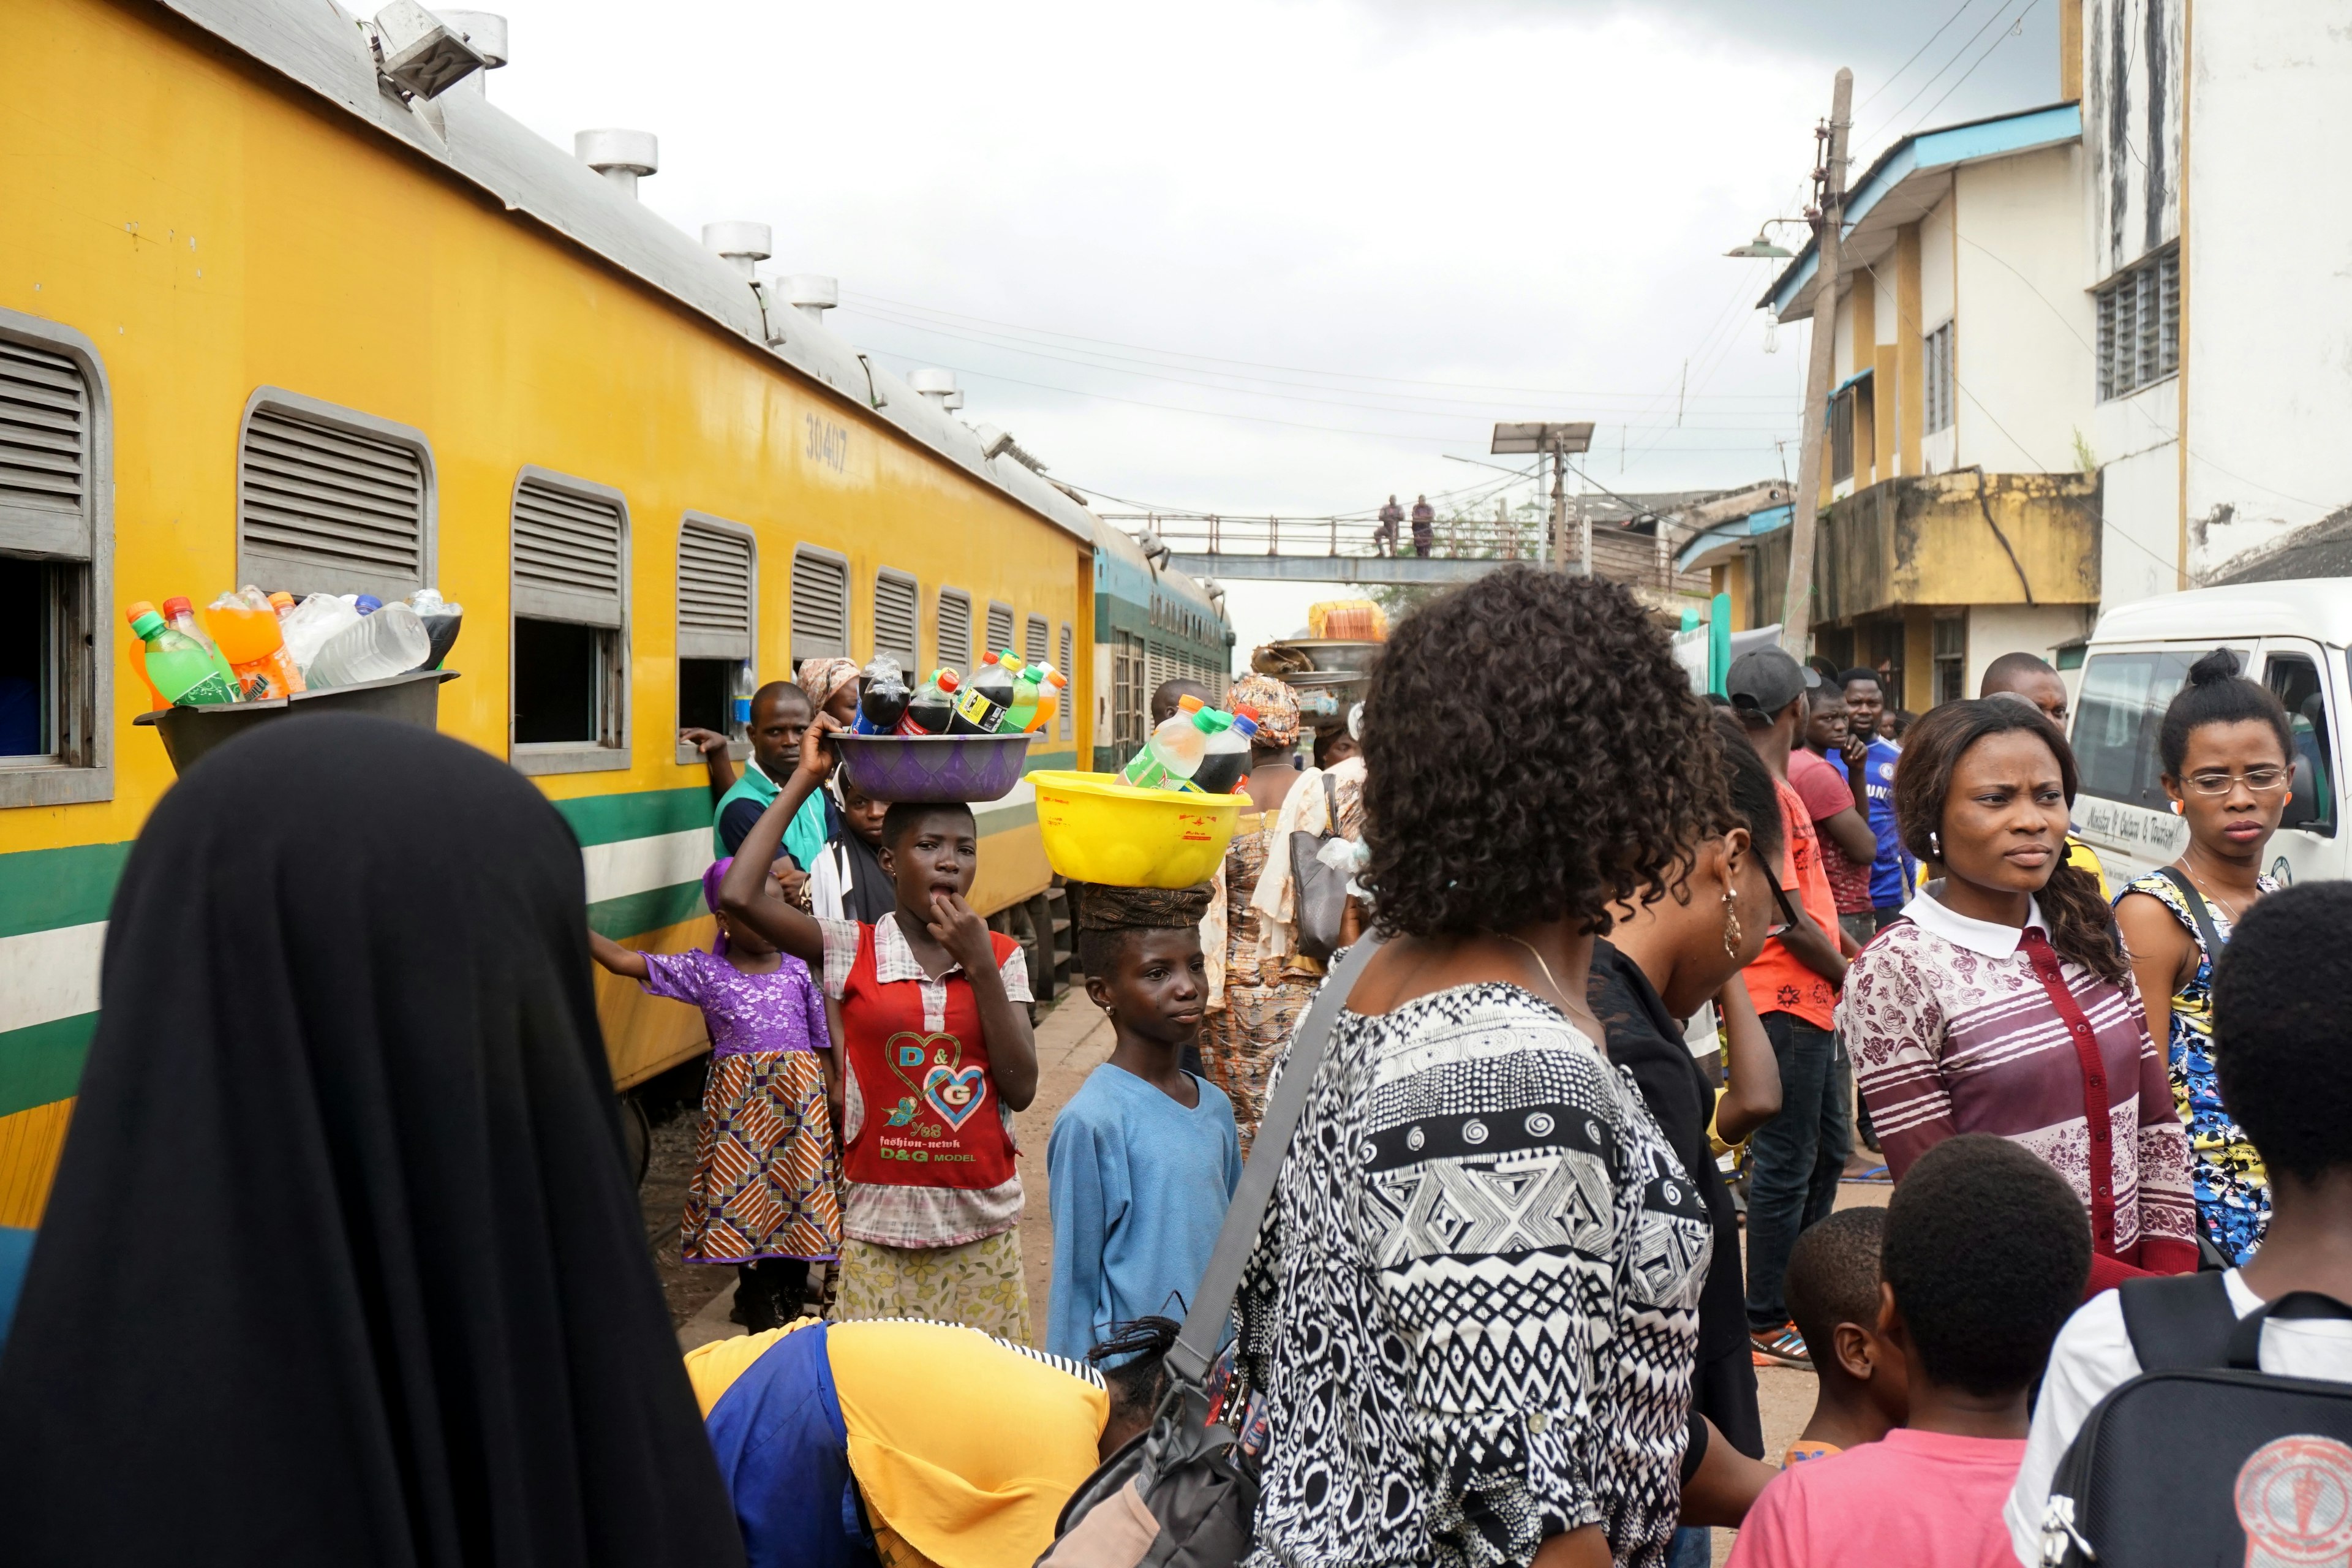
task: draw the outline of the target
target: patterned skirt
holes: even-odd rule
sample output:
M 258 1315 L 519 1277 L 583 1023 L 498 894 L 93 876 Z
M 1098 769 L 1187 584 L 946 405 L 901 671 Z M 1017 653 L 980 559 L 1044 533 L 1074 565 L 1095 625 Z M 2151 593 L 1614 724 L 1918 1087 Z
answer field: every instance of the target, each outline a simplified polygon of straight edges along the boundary
M 838 1256 L 842 1231 L 837 1194 L 838 1160 L 819 1056 L 813 1051 L 753 1051 L 716 1056 L 708 1070 L 696 1171 L 687 1196 L 681 1232 L 681 1256 L 686 1262 L 724 1264 L 774 1258 L 828 1260 Z
M 1301 1021 L 1317 990 L 1317 981 L 1301 978 L 1262 983 L 1245 976 L 1244 964 L 1228 969 L 1223 1009 L 1207 1013 L 1200 1041 L 1205 1075 L 1230 1098 L 1236 1121 L 1244 1159 L 1263 1115 L 1270 1069 Z
M 832 1316 L 836 1321 L 908 1318 L 962 1324 L 1018 1345 L 1031 1344 L 1029 1309 L 1017 1227 L 971 1242 L 947 1247 L 898 1247 L 847 1237 L 843 1241 L 841 1279 Z

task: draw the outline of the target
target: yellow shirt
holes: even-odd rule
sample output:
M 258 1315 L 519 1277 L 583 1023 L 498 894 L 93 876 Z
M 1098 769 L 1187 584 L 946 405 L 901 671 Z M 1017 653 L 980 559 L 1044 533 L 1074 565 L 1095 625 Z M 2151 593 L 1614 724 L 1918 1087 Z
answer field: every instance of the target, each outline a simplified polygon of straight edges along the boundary
M 825 1350 L 847 1437 L 849 1463 L 878 1531 L 887 1527 L 924 1556 L 950 1568 L 1027 1568 L 1053 1543 L 1055 1521 L 1070 1495 L 1098 1466 L 1097 1445 L 1109 1415 L 1106 1390 L 1044 1358 L 962 1326 L 901 1321 L 859 1321 L 829 1325 Z M 715 1342 L 687 1354 L 687 1369 L 706 1417 L 737 1377 L 783 1335 L 816 1325 L 804 1319 L 782 1330 Z

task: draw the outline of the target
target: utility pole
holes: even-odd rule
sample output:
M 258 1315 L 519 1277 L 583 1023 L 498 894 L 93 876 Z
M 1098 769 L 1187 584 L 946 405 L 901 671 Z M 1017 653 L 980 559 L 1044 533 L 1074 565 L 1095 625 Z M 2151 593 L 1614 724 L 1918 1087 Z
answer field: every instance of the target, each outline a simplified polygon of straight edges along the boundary
M 1558 564 L 1564 555 L 1567 514 L 1564 484 L 1564 451 L 1560 441 L 1555 440 L 1551 446 L 1552 476 L 1549 530 L 1552 543 L 1550 554 L 1552 563 Z
M 1546 562 L 1557 569 L 1563 564 L 1567 513 L 1564 478 L 1566 454 L 1588 452 L 1593 427 L 1592 422 L 1511 422 L 1496 424 L 1489 455 L 1520 454 L 1549 456 L 1553 468 L 1548 539 L 1543 553 Z
M 1808 656 L 1816 525 L 1835 338 L 1835 315 L 1839 278 L 1853 79 L 1850 69 L 1841 68 L 1834 79 L 1832 111 L 1825 133 L 1827 154 L 1820 172 L 1822 196 L 1815 223 L 1817 252 L 1811 349 L 1798 479 L 1792 497 L 1790 562 L 1782 619 L 1781 646 L 1801 662 Z

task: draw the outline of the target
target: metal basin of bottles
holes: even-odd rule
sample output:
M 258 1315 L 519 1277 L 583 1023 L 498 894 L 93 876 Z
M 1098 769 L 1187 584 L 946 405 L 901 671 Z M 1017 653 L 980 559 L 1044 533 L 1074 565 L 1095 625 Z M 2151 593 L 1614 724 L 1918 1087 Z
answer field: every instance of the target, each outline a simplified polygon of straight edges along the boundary
M 977 735 L 957 734 L 917 736 L 840 733 L 832 738 L 849 778 L 867 798 L 892 803 L 980 803 L 1001 799 L 1021 780 L 1034 731 Z
M 176 772 L 183 774 L 204 756 L 261 724 L 302 715 L 362 713 L 436 730 L 439 685 L 457 676 L 457 672 L 427 668 L 371 682 L 310 690 L 282 699 L 222 704 L 174 706 L 137 715 L 132 722 L 155 728 Z

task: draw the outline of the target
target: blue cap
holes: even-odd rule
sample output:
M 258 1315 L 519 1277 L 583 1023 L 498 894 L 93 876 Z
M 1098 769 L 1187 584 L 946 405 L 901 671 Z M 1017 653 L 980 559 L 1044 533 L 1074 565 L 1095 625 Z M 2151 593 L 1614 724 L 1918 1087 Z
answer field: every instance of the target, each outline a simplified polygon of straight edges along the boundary
M 363 616 L 372 614 L 382 608 L 383 601 L 373 595 L 362 594 L 355 596 L 355 608 Z

